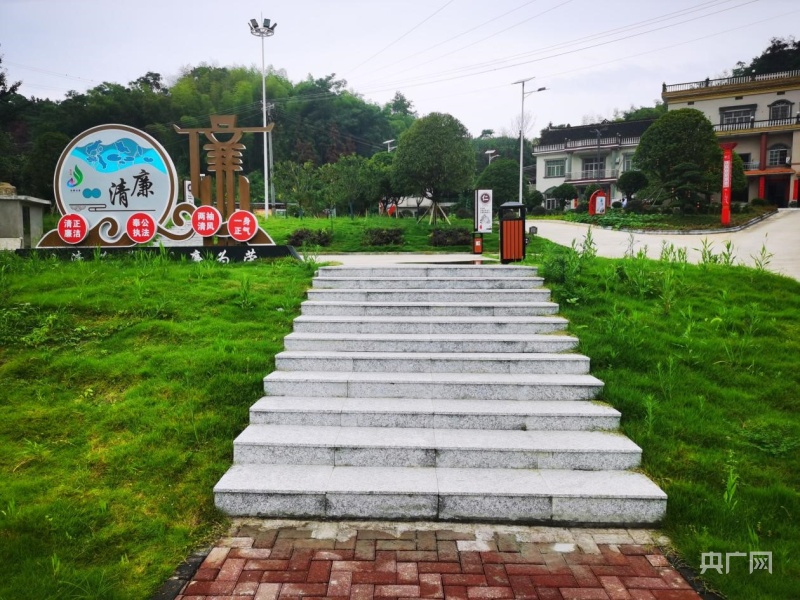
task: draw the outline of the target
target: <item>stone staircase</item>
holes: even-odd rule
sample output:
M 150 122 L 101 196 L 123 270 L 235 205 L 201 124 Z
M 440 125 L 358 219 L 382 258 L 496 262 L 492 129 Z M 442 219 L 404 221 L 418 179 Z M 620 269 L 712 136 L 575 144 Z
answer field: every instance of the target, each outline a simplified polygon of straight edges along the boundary
M 230 515 L 276 517 L 513 521 L 546 523 L 651 525 L 664 518 L 667 496 L 644 475 L 631 471 L 640 465 L 641 449 L 618 431 L 620 413 L 594 400 L 604 384 L 589 374 L 589 358 L 572 353 L 578 340 L 562 332 L 567 325 L 532 267 L 415 265 L 398 267 L 321 267 L 282 352 L 276 356 L 276 370 L 264 379 L 265 395 L 250 408 L 250 424 L 234 442 L 234 464 L 214 488 L 216 505 Z

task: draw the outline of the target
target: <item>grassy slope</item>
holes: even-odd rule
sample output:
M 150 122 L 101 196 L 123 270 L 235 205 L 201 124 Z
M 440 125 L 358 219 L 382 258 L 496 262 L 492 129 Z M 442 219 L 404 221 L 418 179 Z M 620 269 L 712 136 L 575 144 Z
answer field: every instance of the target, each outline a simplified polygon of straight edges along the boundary
M 643 448 L 643 469 L 670 494 L 665 529 L 684 561 L 698 569 L 702 552 L 747 552 L 758 550 L 773 552 L 773 576 L 763 572 L 748 573 L 748 557 L 733 558 L 729 575 L 706 571 L 708 585 L 740 600 L 797 598 L 800 587 L 800 460 L 799 373 L 797 363 L 800 352 L 800 284 L 794 280 L 741 267 L 701 266 L 631 257 L 621 260 L 580 257 L 565 251 L 555 260 L 546 241 L 536 240 L 540 254 L 530 260 L 544 262 L 544 274 L 575 334 L 581 338 L 581 350 L 592 358 L 592 372 L 606 383 L 604 399 L 623 412 L 622 430 Z
M 0 564 L 15 566 L 0 578 L 0 598 L 143 598 L 152 593 L 190 551 L 214 534 L 223 520 L 214 507 L 210 489 L 231 463 L 231 441 L 248 421 L 248 408 L 261 392 L 261 381 L 290 328 L 312 273 L 295 262 L 233 265 L 164 263 L 154 260 L 72 263 L 12 260 L 0 255 L 0 413 Z
M 165 263 L 156 258 L 94 263 L 58 263 L 41 260 L 23 261 L 0 255 L 0 448 L 0 564 L 16 566 L 0 580 L 0 598 L 143 598 L 153 591 L 185 555 L 218 532 L 223 519 L 214 509 L 210 488 L 230 464 L 232 440 L 247 422 L 247 409 L 259 395 L 263 378 L 290 327 L 311 275 L 307 269 L 291 263 L 229 265 Z M 603 398 L 623 411 L 623 430 L 644 448 L 644 468 L 671 495 L 665 527 L 683 558 L 697 568 L 701 552 L 748 552 L 753 547 L 774 552 L 773 574 L 747 574 L 746 559 L 734 559 L 731 575 L 706 574 L 708 582 L 732 598 L 793 598 L 800 583 L 797 561 L 800 551 L 798 376 L 795 364 L 800 351 L 800 285 L 795 281 L 742 268 L 702 267 L 644 260 L 579 259 L 567 252 L 559 260 L 552 244 L 536 238 L 531 262 L 544 261 L 556 296 L 593 364 L 593 372 L 607 383 Z M 739 482 L 726 503 L 726 481 Z

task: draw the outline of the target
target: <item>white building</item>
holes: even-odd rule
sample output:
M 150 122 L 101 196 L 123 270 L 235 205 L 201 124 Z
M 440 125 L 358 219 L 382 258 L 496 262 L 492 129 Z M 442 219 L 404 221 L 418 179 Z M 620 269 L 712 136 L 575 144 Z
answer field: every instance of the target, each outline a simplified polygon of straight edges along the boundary
M 616 181 L 622 173 L 632 169 L 632 158 L 644 131 L 653 123 L 654 119 L 613 122 L 604 121 L 596 124 L 549 128 L 543 132 L 538 144 L 532 149 L 536 159 L 536 189 L 546 195 L 545 208 L 555 208 L 555 201 L 546 197 L 551 190 L 565 182 L 574 185 L 580 192 L 591 184 L 597 184 L 607 190 L 611 201 L 621 200 L 623 195 L 616 186 Z
M 720 142 L 737 142 L 735 152 L 742 157 L 748 182 L 748 199 L 764 198 L 781 207 L 786 207 L 789 201 L 798 199 L 798 176 L 795 168 L 800 162 L 800 70 L 776 73 L 709 80 L 663 86 L 662 98 L 670 110 L 692 108 L 702 111 L 713 124 Z

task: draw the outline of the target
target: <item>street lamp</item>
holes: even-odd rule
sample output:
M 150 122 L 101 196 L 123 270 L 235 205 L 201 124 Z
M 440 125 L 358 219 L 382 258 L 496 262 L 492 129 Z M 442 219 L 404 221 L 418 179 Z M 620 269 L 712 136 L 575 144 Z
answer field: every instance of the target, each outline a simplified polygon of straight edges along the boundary
M 526 94 L 525 89 L 525 83 L 533 79 L 533 77 L 527 79 L 516 81 L 511 85 L 521 84 L 521 105 L 520 128 L 520 140 L 519 183 L 519 203 L 523 203 L 523 174 L 524 144 L 524 109 L 525 97 L 534 93 L 541 92 L 548 89 L 545 87 L 541 87 Z
M 491 164 L 491 161 L 495 158 L 499 157 L 499 155 L 496 150 L 488 150 L 484 153 L 489 156 L 489 164 Z
M 396 149 L 396 146 L 391 146 L 391 145 L 395 140 L 396 139 L 391 139 L 383 142 L 381 143 L 387 145 L 387 152 L 390 152 L 394 149 Z
M 256 19 L 251 19 L 249 23 L 251 35 L 261 37 L 262 78 L 262 110 L 263 128 L 267 127 L 266 79 L 264 47 L 264 38 L 273 36 L 277 23 L 271 24 L 270 19 L 263 19 L 263 23 L 261 26 Z M 269 215 L 269 173 L 267 132 L 264 132 L 263 148 L 264 160 L 264 176 L 265 220 Z

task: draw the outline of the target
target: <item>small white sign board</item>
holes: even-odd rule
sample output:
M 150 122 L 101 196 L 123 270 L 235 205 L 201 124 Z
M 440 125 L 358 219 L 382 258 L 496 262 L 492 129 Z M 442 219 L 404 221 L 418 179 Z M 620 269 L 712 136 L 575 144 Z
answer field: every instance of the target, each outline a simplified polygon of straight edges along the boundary
M 492 229 L 492 190 L 476 190 L 474 204 L 474 227 L 476 232 L 481 233 L 491 233 Z

